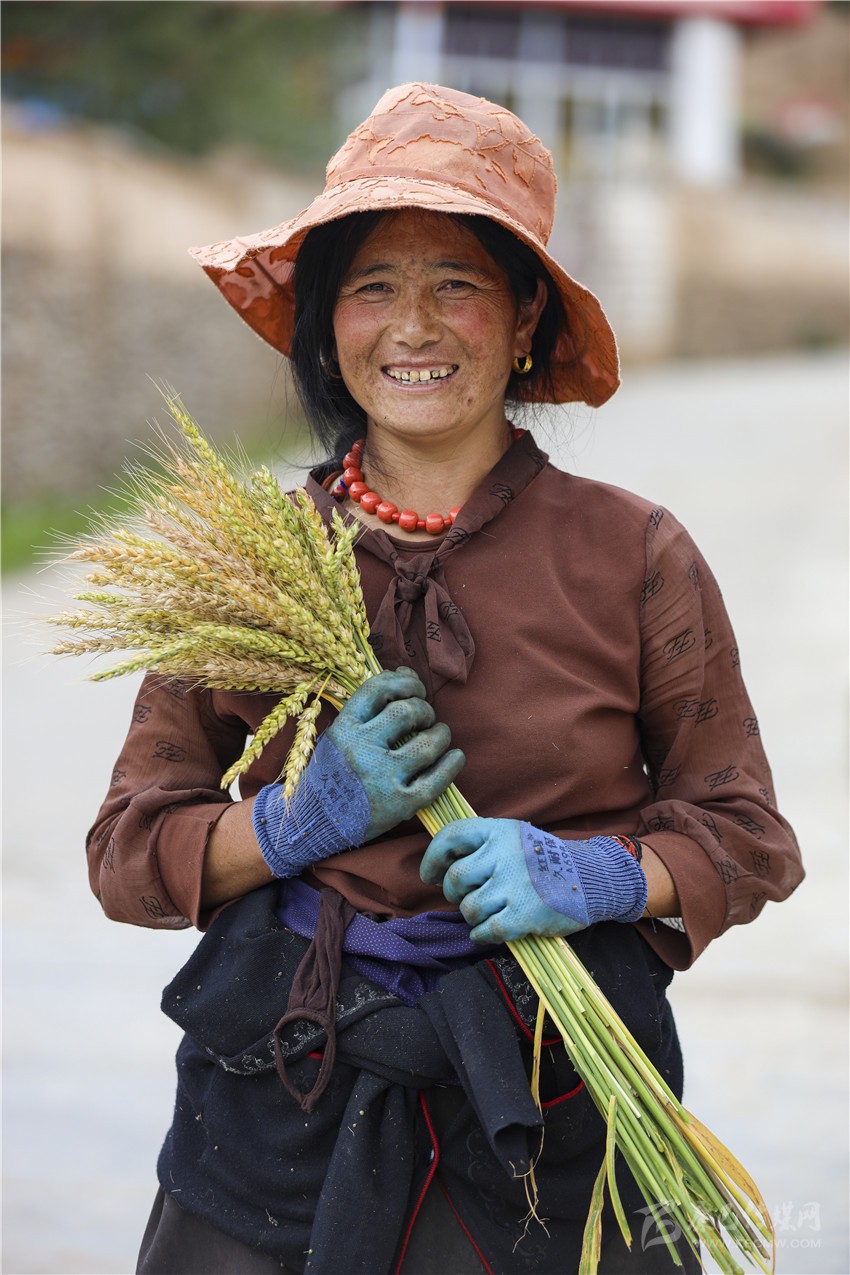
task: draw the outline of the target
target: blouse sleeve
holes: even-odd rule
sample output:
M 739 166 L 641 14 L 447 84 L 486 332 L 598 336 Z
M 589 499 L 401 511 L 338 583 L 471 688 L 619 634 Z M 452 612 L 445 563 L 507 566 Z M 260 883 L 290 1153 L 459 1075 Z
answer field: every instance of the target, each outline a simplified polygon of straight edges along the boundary
M 134 707 L 130 729 L 112 775 L 109 791 L 86 841 L 91 886 L 109 918 L 148 927 L 179 928 L 200 924 L 200 890 L 204 855 L 211 830 L 232 800 L 220 787 L 221 775 L 242 751 L 247 732 L 244 723 L 222 720 L 212 709 L 209 693 L 185 682 L 149 676 L 143 682 Z
M 684 933 L 659 924 L 641 923 L 650 942 L 674 968 L 687 968 L 711 940 L 732 926 L 755 919 L 767 900 L 784 900 L 804 877 L 794 831 L 777 810 L 771 772 L 761 744 L 759 726 L 742 679 L 738 649 L 717 583 L 689 535 L 666 510 L 655 509 L 650 516 L 647 539 L 647 566 L 641 601 L 642 653 L 640 727 L 654 799 L 643 811 L 638 836 L 663 860 L 678 890 Z

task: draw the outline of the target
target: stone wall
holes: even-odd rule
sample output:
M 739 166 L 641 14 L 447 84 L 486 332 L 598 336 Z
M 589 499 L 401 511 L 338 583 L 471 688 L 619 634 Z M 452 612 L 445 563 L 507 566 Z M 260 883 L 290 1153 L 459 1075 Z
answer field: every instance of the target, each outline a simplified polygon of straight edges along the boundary
M 677 197 L 677 319 L 671 353 L 685 357 L 743 355 L 786 349 L 845 345 L 850 335 L 847 282 L 850 259 L 846 199 L 805 186 L 791 187 L 753 181 L 727 192 L 680 191 Z
M 315 186 L 290 181 L 230 155 L 204 166 L 130 144 L 121 136 L 90 127 L 32 133 L 8 110 L 4 121 L 3 406 L 3 489 L 6 502 L 61 494 L 87 496 L 113 477 L 137 440 L 151 442 L 150 418 L 164 413 L 156 382 L 170 382 L 183 396 L 188 407 L 213 436 L 284 437 L 293 412 L 284 359 L 252 334 L 187 254 L 187 246 L 255 231 L 291 216 L 307 203 Z

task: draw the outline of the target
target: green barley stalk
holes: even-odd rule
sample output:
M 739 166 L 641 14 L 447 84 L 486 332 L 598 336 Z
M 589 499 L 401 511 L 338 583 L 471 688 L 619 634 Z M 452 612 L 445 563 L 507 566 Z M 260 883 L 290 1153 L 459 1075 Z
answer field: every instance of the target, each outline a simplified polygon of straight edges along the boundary
M 368 677 L 383 671 L 369 643 L 369 627 L 353 550 L 358 530 L 335 513 L 329 528 L 304 490 L 287 495 L 265 467 L 243 480 L 205 438 L 175 393 L 166 391 L 166 402 L 177 426 L 177 438 L 163 433 L 157 471 L 134 467 L 128 484 L 136 512 L 130 523 L 105 521 L 67 556 L 95 566 L 77 600 L 87 605 L 49 618 L 71 634 L 54 647 L 55 654 L 122 653 L 119 663 L 90 675 L 96 681 L 144 670 L 214 688 L 271 693 L 281 696 L 221 783 L 226 788 L 252 764 L 289 718 L 296 722 L 294 741 L 281 775 L 287 797 L 293 793 L 315 744 L 318 717 L 323 700 L 338 708 Z M 508 945 L 540 999 L 531 1090 L 539 1106 L 539 1061 L 544 1011 L 552 1019 L 607 1128 L 605 1153 L 594 1188 L 584 1238 L 580 1275 L 596 1272 L 601 1248 L 601 1221 L 606 1185 L 625 1243 L 633 1243 L 616 1184 L 617 1152 L 631 1171 L 676 1265 L 681 1263 L 670 1242 L 668 1222 L 677 1225 L 695 1253 L 703 1246 L 725 1275 L 743 1272 L 732 1250 L 763 1272 L 774 1270 L 775 1246 L 772 1222 L 756 1185 L 731 1153 L 682 1105 L 638 1045 L 567 941 L 531 936 Z M 476 814 L 454 784 L 418 816 L 431 836 L 449 822 Z M 526 1179 L 531 1219 L 536 1218 L 537 1189 L 533 1166 Z

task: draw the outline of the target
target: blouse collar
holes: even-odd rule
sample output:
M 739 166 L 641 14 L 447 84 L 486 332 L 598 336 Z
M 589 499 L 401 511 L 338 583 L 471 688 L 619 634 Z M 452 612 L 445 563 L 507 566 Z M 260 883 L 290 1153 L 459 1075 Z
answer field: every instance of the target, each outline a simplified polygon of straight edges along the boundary
M 521 434 L 484 478 L 461 509 L 450 530 L 432 544 L 415 542 L 416 552 L 399 549 L 399 543 L 382 529 L 364 526 L 356 548 L 389 564 L 394 572 L 372 623 L 370 641 L 384 667 L 413 666 L 424 682 L 429 696 L 449 680 L 465 684 L 474 659 L 475 647 L 467 622 L 448 591 L 443 567 L 449 555 L 463 548 L 481 528 L 494 520 L 514 501 L 543 469 L 549 459 L 527 432 Z M 329 521 L 335 508 L 348 523 L 360 520 L 337 504 L 326 488 L 339 469 L 331 462 L 312 470 L 305 487 L 325 520 Z M 410 640 L 417 608 L 424 608 L 425 651 L 414 650 Z

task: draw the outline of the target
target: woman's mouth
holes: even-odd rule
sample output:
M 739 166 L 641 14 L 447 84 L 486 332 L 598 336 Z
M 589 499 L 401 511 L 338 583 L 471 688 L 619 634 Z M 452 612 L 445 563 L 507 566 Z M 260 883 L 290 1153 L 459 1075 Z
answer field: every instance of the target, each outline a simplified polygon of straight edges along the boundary
M 444 380 L 452 375 L 457 371 L 458 365 L 440 365 L 430 368 L 408 368 L 401 365 L 395 366 L 387 366 L 383 370 L 386 375 L 398 383 L 409 384 L 418 384 Z

